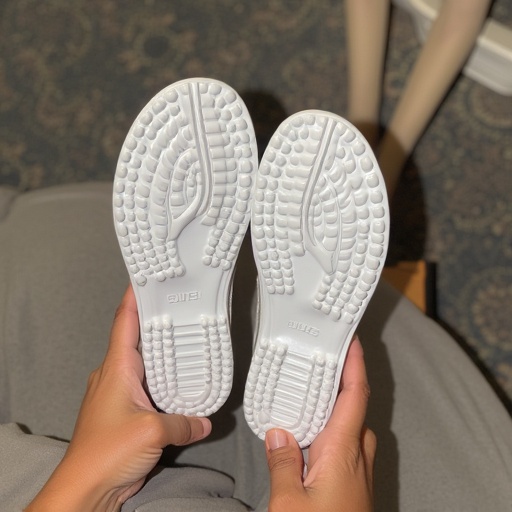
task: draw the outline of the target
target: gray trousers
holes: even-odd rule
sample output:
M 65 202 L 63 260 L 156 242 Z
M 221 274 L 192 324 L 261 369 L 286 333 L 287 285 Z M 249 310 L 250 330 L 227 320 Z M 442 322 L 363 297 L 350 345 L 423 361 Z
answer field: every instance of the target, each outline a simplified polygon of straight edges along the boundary
M 55 187 L 19 195 L 9 189 L 0 189 L 0 424 L 0 511 L 21 510 L 40 489 L 66 450 L 66 439 L 70 438 L 89 372 L 99 365 L 105 353 L 114 312 L 128 281 L 112 225 L 110 183 L 94 183 Z M 367 422 L 378 436 L 375 484 L 376 511 L 512 511 L 512 423 L 510 417 L 481 374 L 456 343 L 445 331 L 383 282 L 377 290 L 358 330 L 365 351 L 372 394 Z M 232 394 L 223 408 L 212 417 L 213 433 L 209 439 L 190 447 L 165 451 L 166 467 L 157 467 L 143 489 L 123 506 L 123 511 L 211 511 L 265 510 L 268 503 L 269 485 L 263 443 L 247 428 L 241 410 L 244 382 L 251 356 L 252 334 L 251 306 L 255 288 L 255 270 L 247 243 L 239 259 L 234 286 L 232 335 L 236 368 Z

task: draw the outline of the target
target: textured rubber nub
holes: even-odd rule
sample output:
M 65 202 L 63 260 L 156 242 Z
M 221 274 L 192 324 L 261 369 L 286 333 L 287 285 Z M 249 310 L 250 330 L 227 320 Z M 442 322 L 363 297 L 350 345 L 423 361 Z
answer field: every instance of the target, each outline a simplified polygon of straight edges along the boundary
M 250 219 L 249 208 L 257 164 L 256 139 L 248 111 L 239 96 L 226 84 L 210 79 L 186 79 L 159 92 L 141 112 L 130 129 L 119 157 L 114 184 L 113 207 L 115 229 L 137 300 L 141 330 L 141 349 L 148 389 L 157 407 L 166 412 L 203 416 L 212 414 L 225 402 L 231 390 L 233 365 L 229 325 L 229 305 L 234 264 Z
M 325 425 L 334 406 L 346 353 L 355 330 L 376 287 L 388 247 L 389 215 L 385 185 L 371 148 L 359 131 L 347 121 L 333 114 L 319 111 L 305 111 L 292 116 L 281 125 L 271 140 L 262 160 L 257 177 L 252 208 L 251 229 L 253 248 L 258 270 L 260 301 L 260 318 L 253 357 L 245 389 L 244 410 L 247 423 L 260 438 L 264 438 L 266 430 L 275 427 L 284 428 L 293 433 L 302 448 L 308 446 Z

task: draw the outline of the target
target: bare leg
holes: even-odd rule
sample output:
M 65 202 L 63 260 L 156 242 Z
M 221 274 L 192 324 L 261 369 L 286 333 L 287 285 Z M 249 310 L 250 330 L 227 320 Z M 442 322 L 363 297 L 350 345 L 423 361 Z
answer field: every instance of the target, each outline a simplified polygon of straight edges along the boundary
M 379 116 L 381 101 L 383 67 L 388 29 L 389 8 L 390 0 L 346 0 L 348 63 L 348 119 L 357 126 L 373 147 L 377 144 L 379 128 Z
M 474 45 L 488 11 L 490 0 L 445 0 L 432 27 L 426 42 L 409 78 L 404 91 L 381 143 L 379 151 L 379 160 L 386 182 L 389 196 L 392 197 L 401 172 L 406 161 L 430 120 L 443 99 L 448 89 L 462 68 Z

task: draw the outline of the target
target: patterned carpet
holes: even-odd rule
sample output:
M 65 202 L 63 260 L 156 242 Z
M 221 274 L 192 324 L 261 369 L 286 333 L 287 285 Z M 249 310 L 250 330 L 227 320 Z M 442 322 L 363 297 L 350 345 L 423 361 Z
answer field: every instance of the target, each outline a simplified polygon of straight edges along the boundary
M 11 185 L 22 191 L 63 183 L 112 179 L 120 146 L 130 124 L 144 104 L 160 89 L 174 81 L 190 76 L 207 76 L 223 80 L 241 92 L 253 91 L 249 101 L 261 109 L 254 112 L 265 139 L 266 111 L 272 117 L 309 108 L 324 109 L 346 115 L 346 64 L 343 2 L 331 0 L 267 0 L 256 2 L 237 0 L 195 0 L 186 2 L 91 0 L 4 0 L 0 5 L 0 183 Z M 393 256 L 408 259 L 422 257 L 437 263 L 438 317 L 480 361 L 506 394 L 512 396 L 512 99 L 497 94 L 462 76 L 456 83 L 417 148 L 404 175 L 395 207 Z M 382 122 L 388 121 L 420 48 L 409 15 L 396 9 L 392 17 Z M 512 27 L 512 11 L 507 1 L 495 3 L 492 15 Z M 275 105 L 262 107 L 254 100 L 254 91 L 265 92 Z

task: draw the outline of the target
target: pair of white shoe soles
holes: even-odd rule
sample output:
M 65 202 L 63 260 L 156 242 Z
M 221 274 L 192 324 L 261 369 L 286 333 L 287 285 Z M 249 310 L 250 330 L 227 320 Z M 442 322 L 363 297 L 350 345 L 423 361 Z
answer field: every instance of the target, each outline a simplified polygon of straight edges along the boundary
M 142 111 L 130 129 L 120 154 L 114 184 L 113 202 L 115 229 L 137 299 L 141 330 L 141 348 L 149 391 L 157 407 L 166 412 L 202 416 L 210 415 L 221 407 L 231 391 L 233 364 L 229 324 L 231 285 L 236 259 L 249 222 L 259 279 L 260 316 L 254 352 L 245 390 L 244 409 L 248 425 L 262 439 L 269 428 L 280 427 L 292 432 L 302 448 L 310 444 L 327 422 L 335 402 L 345 356 L 356 327 L 376 286 L 387 253 L 389 217 L 385 185 L 371 148 L 356 128 L 335 114 L 319 111 L 304 111 L 291 116 L 276 130 L 258 168 L 256 140 L 248 110 L 236 92 L 224 83 L 204 78 L 182 80 L 159 92 Z

